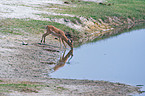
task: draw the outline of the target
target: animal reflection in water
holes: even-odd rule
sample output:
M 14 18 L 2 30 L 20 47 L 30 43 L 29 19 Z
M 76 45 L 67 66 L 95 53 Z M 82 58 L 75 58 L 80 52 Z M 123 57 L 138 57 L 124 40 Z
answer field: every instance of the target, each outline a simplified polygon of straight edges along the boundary
M 57 70 L 62 67 L 66 64 L 66 62 L 68 60 L 68 64 L 70 60 L 72 59 L 73 56 L 73 49 L 72 49 L 67 53 L 67 55 L 65 55 L 66 50 L 64 52 L 63 55 L 60 57 L 60 59 L 58 60 L 57 64 L 51 69 L 51 73 Z M 70 59 L 68 60 L 68 58 Z M 71 57 L 70 56 L 71 56 Z M 69 57 L 70 57 L 70 58 Z

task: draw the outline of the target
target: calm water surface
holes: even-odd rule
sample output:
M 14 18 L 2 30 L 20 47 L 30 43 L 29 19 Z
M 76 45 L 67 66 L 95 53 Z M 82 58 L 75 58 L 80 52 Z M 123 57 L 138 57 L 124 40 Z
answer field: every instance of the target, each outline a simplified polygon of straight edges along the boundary
M 51 77 L 56 78 L 78 79 L 98 80 L 102 80 L 114 82 L 118 82 L 133 85 L 145 85 L 145 29 L 137 29 L 120 35 L 103 40 L 91 43 L 85 44 L 78 48 L 74 48 L 74 55 L 70 62 L 70 64 L 67 64 L 63 67 L 56 71 L 51 74 L 50 73 Z M 145 91 L 145 86 L 141 89 Z

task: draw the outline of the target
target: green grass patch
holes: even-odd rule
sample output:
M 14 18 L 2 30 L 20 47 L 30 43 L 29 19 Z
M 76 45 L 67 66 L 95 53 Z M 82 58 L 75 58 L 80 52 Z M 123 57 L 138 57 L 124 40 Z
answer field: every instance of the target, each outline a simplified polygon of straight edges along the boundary
M 29 84 L 0 84 L 0 92 L 8 92 L 15 91 L 26 92 L 26 93 L 29 92 L 27 93 L 32 92 L 38 93 L 37 89 L 38 90 L 39 90 L 43 87 L 47 87 L 45 85 L 41 85 Z
M 71 4 L 70 6 L 64 6 L 60 5 L 54 6 L 54 5 L 50 7 L 54 7 L 56 8 L 61 9 L 63 10 L 58 10 L 55 12 L 67 14 L 71 14 L 80 16 L 89 17 L 93 17 L 95 19 L 100 19 L 98 18 L 105 19 L 107 18 L 104 16 L 114 16 L 126 18 L 129 17 L 135 17 L 137 19 L 145 19 L 145 0 L 108 0 L 108 2 L 104 4 L 107 4 L 108 5 L 105 5 L 104 5 L 93 2 L 87 2 L 83 1 Z M 108 6 L 109 3 L 110 4 L 112 5 Z M 76 6 L 77 7 L 72 7 L 72 6 Z
M 57 87 L 57 90 L 69 90 L 67 88 L 61 87 Z
M 82 16 L 88 18 L 86 17 L 91 17 L 97 20 L 101 18 L 101 19 L 105 20 L 106 18 L 106 16 L 115 16 L 125 18 L 131 18 L 135 17 L 137 20 L 141 19 L 145 19 L 145 0 L 106 0 L 109 2 L 105 2 L 106 5 L 98 4 L 100 3 L 90 2 L 84 2 L 86 1 L 77 2 L 77 0 L 75 0 L 72 3 L 64 5 L 58 4 L 49 4 L 49 7 L 48 5 L 40 7 L 40 10 L 47 10 L 48 12 L 52 11 L 51 12 L 66 14 L 70 14 L 78 16 Z M 44 33 L 46 24 L 47 25 L 52 25 L 65 32 L 67 32 L 74 37 L 78 39 L 82 38 L 82 36 L 86 33 L 82 32 L 79 32 L 63 24 L 61 24 L 54 22 L 44 21 L 28 19 L 1 19 L 0 22 L 0 32 L 12 34 L 16 35 L 37 34 Z M 57 18 L 63 18 L 68 19 L 74 23 L 75 23 L 76 19 L 79 23 L 79 18 L 75 17 L 64 16 L 60 15 L 55 16 L 53 15 L 41 14 L 37 14 L 40 15 L 43 17 L 52 19 Z M 54 8 L 54 10 L 50 9 L 48 8 Z M 109 7 L 108 4 L 111 4 Z M 71 2 L 71 0 L 68 1 Z
M 6 33 L 6 34 L 8 33 L 18 35 L 33 34 L 37 34 L 44 33 L 45 29 L 45 26 L 48 25 L 52 25 L 58 28 L 59 29 L 63 30 L 64 32 L 68 32 L 72 35 L 77 37 L 79 33 L 79 32 L 71 28 L 66 26 L 66 25 L 54 22 L 44 21 L 37 20 L 27 19 L 2 19 L 1 21 L 0 19 L 1 24 L 0 22 L 0 30 L 1 28 L 0 32 Z
M 40 83 L 42 84 L 38 83 L 28 82 L 29 83 L 25 82 L 21 82 L 23 83 L 14 83 L 4 84 L 0 84 L 0 93 L 4 93 L 7 92 L 7 93 L 15 91 L 29 93 L 35 92 L 33 93 L 38 93 L 39 91 L 40 90 L 44 88 L 50 88 L 52 90 L 60 91 L 67 90 L 69 89 L 62 87 L 61 87 L 57 84 L 54 85 L 52 84 L 47 85 L 49 84 L 44 84 Z
M 53 15 L 43 14 L 39 14 L 45 18 L 55 19 L 59 19 L 63 18 L 69 20 L 75 24 L 77 24 L 76 21 L 80 23 L 81 25 L 81 22 L 79 18 L 75 17 L 66 16 L 60 15 Z M 67 21 L 66 20 L 66 22 L 67 22 Z

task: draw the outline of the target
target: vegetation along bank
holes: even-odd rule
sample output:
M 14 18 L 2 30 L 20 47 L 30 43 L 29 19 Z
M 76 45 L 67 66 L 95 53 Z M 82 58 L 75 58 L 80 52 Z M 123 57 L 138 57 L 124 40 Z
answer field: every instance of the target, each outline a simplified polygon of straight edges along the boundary
M 41 17 L 39 18 L 24 18 L 16 19 L 18 18 L 12 19 L 1 19 L 1 27 L 2 32 L 6 32 L 18 35 L 26 34 L 23 32 L 18 32 L 23 30 L 24 31 L 31 34 L 40 34 L 44 33 L 45 27 L 45 25 L 52 25 L 64 31 L 68 37 L 70 37 L 73 41 L 77 42 L 76 45 L 78 45 L 92 39 L 97 38 L 102 38 L 107 34 L 109 33 L 109 35 L 115 34 L 115 33 L 111 31 L 119 27 L 123 26 L 127 26 L 131 27 L 135 24 L 139 22 L 144 22 L 145 20 L 145 1 L 143 0 L 127 0 L 129 1 L 123 0 L 109 0 L 102 2 L 91 2 L 80 0 L 68 0 L 67 3 L 63 0 L 61 4 L 46 4 L 42 6 L 33 6 L 34 8 L 38 8 L 40 11 L 45 10 L 45 12 L 41 12 L 34 15 Z M 51 15 L 50 13 L 46 12 L 51 12 Z M 27 5 L 22 5 L 25 6 Z

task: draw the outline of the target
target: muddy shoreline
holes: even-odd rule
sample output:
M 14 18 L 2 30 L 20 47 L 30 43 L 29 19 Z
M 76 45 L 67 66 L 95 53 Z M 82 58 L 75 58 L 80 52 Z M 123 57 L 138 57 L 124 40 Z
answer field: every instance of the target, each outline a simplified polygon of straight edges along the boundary
M 124 30 L 130 30 L 139 25 L 141 25 L 145 24 L 145 20 L 134 20 L 130 22 L 132 23 L 125 21 L 127 20 L 120 19 L 119 22 L 126 22 L 126 23 L 119 25 L 115 26 L 115 27 L 111 27 L 110 30 L 106 31 L 107 30 L 104 31 L 103 29 L 99 31 L 93 32 L 95 31 L 93 31 L 87 35 L 80 39 L 74 43 L 75 46 L 79 46 L 86 43 L 87 42 L 91 42 L 95 40 L 95 41 L 98 40 L 96 41 L 111 37 L 112 36 L 114 36 L 120 34 L 124 32 Z M 108 27 L 108 24 L 110 26 L 114 26 L 114 25 L 115 24 L 107 23 L 107 19 L 105 23 L 105 25 L 106 23 Z M 90 28 L 89 30 L 94 30 Z M 94 25 L 93 26 L 94 28 Z
M 61 59 L 63 51 L 65 50 L 60 50 L 59 44 L 58 40 L 54 39 L 51 35 L 46 38 L 46 44 L 42 45 L 40 43 L 41 35 L 39 34 L 28 34 L 20 35 L 8 33 L 0 33 L 0 59 L 1 57 L 0 66 L 1 67 L 0 74 L 0 91 L 0 95 L 5 96 L 30 96 L 34 95 L 39 96 L 69 96 L 67 95 L 76 96 L 97 96 L 95 95 L 102 96 L 108 96 L 112 95 L 117 96 L 126 96 L 130 94 L 142 93 L 144 91 L 140 91 L 140 87 L 132 86 L 124 84 L 108 82 L 109 81 L 101 81 L 85 80 L 57 79 L 51 78 L 49 77 L 49 73 L 51 73 L 53 68 L 56 66 Z M 85 37 L 79 45 L 80 45 L 88 41 L 92 41 L 96 38 L 99 40 L 103 38 L 107 38 L 113 35 L 119 34 L 125 29 L 130 29 L 139 24 L 140 23 L 134 23 L 136 24 L 131 24 L 117 28 L 112 31 L 107 32 L 103 32 L 103 31 L 99 34 L 95 34 L 91 35 L 87 38 Z M 14 89 L 10 87 L 7 88 L 3 87 L 3 83 L 5 86 L 9 86 L 9 84 L 18 84 L 23 85 L 23 82 L 28 82 L 25 84 L 36 84 L 41 86 L 43 85 L 44 86 L 38 89 L 37 88 L 27 88 L 27 86 L 24 87 L 23 92 L 21 88 L 14 88 Z M 6 88 L 8 90 L 5 92 Z M 69 50 L 69 46 L 68 49 L 66 50 Z M 49 87 L 46 86 L 48 85 Z
M 10 89 L 10 92 L 0 92 L 0 95 L 3 96 L 59 96 L 69 96 L 67 95 L 74 96 L 111 96 L 127 96 L 132 94 L 143 93 L 141 92 L 139 87 L 136 87 L 124 84 L 118 83 L 114 83 L 106 81 L 102 81 L 84 80 L 66 79 L 62 79 L 46 78 L 35 78 L 27 80 L 23 79 L 25 80 L 14 78 L 16 79 L 12 78 L 14 79 L 1 78 L 0 80 L 1 80 L 0 84 L 6 84 L 4 85 L 14 84 L 18 84 L 22 85 L 23 84 L 27 84 L 25 85 L 26 87 L 22 89 L 18 89 L 16 88 Z M 38 87 L 32 88 L 27 87 L 26 85 L 37 85 L 44 86 L 38 89 L 36 88 Z
M 45 85 L 45 86 L 38 90 L 37 88 L 28 89 L 31 90 L 35 90 L 34 92 L 32 91 L 29 92 L 25 91 L 21 91 L 16 89 L 14 90 L 10 88 L 9 89 L 10 92 L 0 91 L 0 95 L 5 96 L 30 96 L 34 95 L 39 96 L 69 96 L 67 95 L 76 96 L 104 96 L 108 96 L 112 95 L 117 96 L 125 96 L 130 94 L 141 93 L 143 92 L 141 90 L 140 92 L 140 87 L 137 87 L 124 84 L 117 83 L 113 83 L 106 81 L 81 80 L 62 79 L 58 79 L 50 78 L 48 74 L 49 72 L 50 74 L 52 67 L 53 69 L 53 65 L 56 65 L 59 60 L 61 53 L 59 46 L 59 42 L 52 37 L 50 36 L 45 40 L 50 42 L 45 45 L 39 45 L 41 35 L 30 35 L 24 36 L 18 35 L 18 36 L 11 34 L 2 34 L 1 32 L 0 43 L 1 43 L 0 50 L 0 59 L 1 57 L 0 66 L 1 67 L 0 74 L 0 81 L 1 79 L 0 85 L 3 84 L 9 85 L 10 84 L 24 84 L 21 82 L 28 82 L 28 84 L 34 84 L 32 83 L 38 84 Z M 0 86 L 1 91 L 3 87 Z M 26 42 L 26 45 L 22 43 Z M 52 49 L 50 50 L 44 50 L 46 49 Z M 46 87 L 46 85 L 49 85 L 49 87 Z

